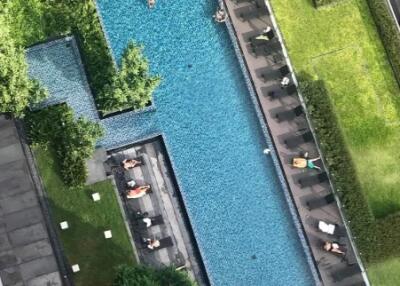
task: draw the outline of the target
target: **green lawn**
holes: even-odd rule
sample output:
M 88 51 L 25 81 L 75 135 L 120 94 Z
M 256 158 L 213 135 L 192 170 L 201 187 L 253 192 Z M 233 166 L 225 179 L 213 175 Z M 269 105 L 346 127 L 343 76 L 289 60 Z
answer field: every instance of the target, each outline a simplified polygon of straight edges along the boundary
M 400 192 L 398 191 L 400 183 L 400 164 L 398 164 L 398 148 L 400 141 L 400 92 L 365 0 L 348 0 L 336 5 L 318 10 L 314 9 L 310 0 L 271 0 L 275 13 L 296 72 L 304 71 L 315 77 L 325 81 L 348 146 L 355 164 L 358 176 L 375 216 L 381 218 L 400 210 Z M 369 270 L 370 278 L 375 285 L 396 285 L 392 281 L 400 281 L 400 259 L 370 266 Z
M 398 162 L 398 148 L 400 141 L 400 93 L 365 0 L 349 0 L 329 8 L 318 10 L 314 9 L 309 0 L 272 0 L 272 5 L 274 9 L 293 63 L 297 72 L 306 71 L 314 76 L 325 80 L 338 115 L 339 120 L 356 166 L 360 180 L 376 217 L 383 217 L 389 214 L 400 210 L 400 193 L 397 188 L 400 183 L 400 166 Z
M 68 261 L 70 265 L 77 263 L 80 265 L 81 271 L 74 276 L 75 284 L 79 286 L 109 286 L 115 275 L 114 268 L 121 264 L 134 264 L 133 249 L 132 249 L 113 187 L 110 181 L 105 181 L 89 186 L 82 190 L 66 188 L 57 174 L 57 167 L 50 152 L 37 148 L 35 152 L 39 168 L 49 199 L 53 218 L 55 224 L 65 220 L 69 222 L 70 228 L 59 233 Z M 90 196 L 94 192 L 100 192 L 101 200 L 94 203 Z M 108 229 L 112 230 L 112 238 L 106 240 L 102 232 Z

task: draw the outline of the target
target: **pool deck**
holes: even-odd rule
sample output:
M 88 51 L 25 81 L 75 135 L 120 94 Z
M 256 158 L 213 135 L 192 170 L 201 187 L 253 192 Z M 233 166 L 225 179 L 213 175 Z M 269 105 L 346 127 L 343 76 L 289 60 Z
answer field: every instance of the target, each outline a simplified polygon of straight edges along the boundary
M 317 198 L 332 193 L 331 185 L 327 183 L 321 183 L 302 189 L 298 182 L 298 178 L 307 174 L 317 174 L 316 170 L 291 168 L 291 159 L 306 151 L 309 152 L 309 158 L 315 158 L 319 154 L 317 146 L 314 142 L 302 144 L 295 148 L 288 149 L 283 141 L 289 136 L 305 130 L 311 130 L 306 116 L 300 116 L 293 120 L 278 122 L 275 117 L 277 112 L 290 109 L 300 104 L 304 105 L 298 94 L 273 99 L 266 95 L 266 91 L 274 85 L 280 83 L 280 79 L 274 78 L 260 78 L 260 71 L 272 71 L 283 65 L 289 61 L 282 47 L 275 50 L 271 56 L 267 57 L 260 56 L 256 57 L 251 51 L 249 43 L 249 38 L 259 33 L 268 26 L 274 27 L 275 35 L 279 34 L 274 18 L 266 14 L 244 21 L 239 16 L 245 7 L 255 5 L 252 1 L 239 1 L 240 3 L 230 0 L 224 1 L 224 3 L 229 15 L 228 25 L 232 24 L 241 53 L 252 81 L 252 85 L 257 95 L 259 105 L 262 111 L 265 123 L 268 127 L 283 171 L 293 200 L 298 212 L 298 216 L 301 222 L 304 233 L 316 267 L 321 285 L 368 285 L 368 281 L 361 271 L 348 277 L 335 281 L 334 273 L 349 269 L 358 264 L 362 267 L 357 259 L 354 248 L 350 242 L 349 232 L 339 240 L 318 231 L 315 223 L 317 219 L 344 226 L 344 222 L 339 207 L 336 195 L 336 202 L 310 211 L 305 202 L 311 198 Z M 325 240 L 337 241 L 347 247 L 346 257 L 340 257 L 327 252 L 322 249 L 322 244 Z M 279 37 L 281 44 L 283 38 Z
M 108 151 L 107 172 L 113 174 L 133 239 L 137 254 L 140 262 L 157 268 L 171 266 L 187 271 L 190 277 L 200 285 L 210 285 L 198 251 L 184 207 L 180 198 L 179 190 L 173 176 L 173 173 L 160 135 L 148 141 Z M 126 183 L 133 179 L 137 185 L 151 184 L 152 193 L 138 199 L 127 199 L 125 195 L 126 189 Z M 174 245 L 162 249 L 150 251 L 143 242 L 143 238 L 160 239 L 170 237 Z M 111 167 L 117 166 L 126 158 L 136 158 L 141 157 L 143 164 L 128 171 L 120 167 Z M 162 216 L 162 223 L 148 228 L 141 223 L 141 217 L 138 213 L 148 213 L 148 217 Z

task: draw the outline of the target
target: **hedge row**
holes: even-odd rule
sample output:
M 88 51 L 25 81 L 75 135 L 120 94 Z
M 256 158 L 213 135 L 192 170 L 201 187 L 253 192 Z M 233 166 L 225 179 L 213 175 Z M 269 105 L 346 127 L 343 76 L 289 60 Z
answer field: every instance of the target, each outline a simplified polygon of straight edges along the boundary
M 66 185 L 72 187 L 78 187 L 83 185 L 86 181 L 87 173 L 86 160 L 93 155 L 96 141 L 103 133 L 98 123 L 93 123 L 83 118 L 75 119 L 72 109 L 65 104 L 52 106 L 38 111 L 28 113 L 25 119 L 28 137 L 31 143 L 36 144 L 44 148 L 49 147 L 55 151 L 60 172 L 61 177 Z
M 393 70 L 396 78 L 400 86 L 400 34 L 398 30 L 394 19 L 390 11 L 387 3 L 383 0 L 367 0 L 370 10 L 378 30 L 380 36 L 386 51 Z
M 300 84 L 300 89 L 304 98 L 310 116 L 322 149 L 333 184 L 344 208 L 345 215 L 349 222 L 355 240 L 362 257 L 367 261 L 372 261 L 378 259 L 377 252 L 375 220 L 357 177 L 353 163 L 335 114 L 331 104 L 327 90 L 323 81 L 319 80 L 314 80 L 308 75 L 303 73 L 298 76 Z
M 316 8 L 327 5 L 337 2 L 342 1 L 340 0 L 313 0 L 314 4 Z

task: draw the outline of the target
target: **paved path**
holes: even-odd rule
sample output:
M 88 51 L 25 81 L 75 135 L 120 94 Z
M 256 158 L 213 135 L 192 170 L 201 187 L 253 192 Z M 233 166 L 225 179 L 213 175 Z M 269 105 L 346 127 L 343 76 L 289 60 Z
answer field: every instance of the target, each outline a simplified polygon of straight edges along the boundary
M 0 238 L 0 277 L 4 286 L 25 286 L 62 285 L 58 267 L 49 237 L 36 190 L 33 183 L 28 165 L 13 121 L 5 120 L 4 116 L 0 116 Z
M 397 21 L 400 26 L 400 0 L 389 0 L 389 1 L 391 5 Z
M 274 90 L 273 86 L 280 85 L 280 77 L 272 76 L 274 70 L 284 65 L 287 61 L 281 47 L 274 51 L 267 57 L 260 56 L 256 57 L 252 52 L 249 39 L 260 33 L 268 26 L 277 28 L 273 18 L 267 15 L 267 10 L 260 17 L 254 17 L 247 22 L 240 18 L 241 11 L 245 11 L 247 7 L 254 6 L 252 2 L 238 4 L 230 0 L 226 0 L 225 3 L 230 16 L 230 21 L 234 28 L 235 35 L 252 81 L 252 85 L 256 92 L 266 123 L 270 130 L 278 155 L 279 160 L 284 172 L 295 204 L 316 266 L 323 285 L 365 285 L 360 272 L 340 281 L 334 281 L 332 274 L 357 263 L 353 249 L 346 234 L 339 242 L 347 246 L 347 254 L 344 259 L 326 252 L 322 249 L 323 241 L 335 239 L 318 231 L 316 227 L 316 219 L 323 220 L 343 226 L 343 221 L 336 203 L 309 211 L 306 205 L 307 200 L 326 195 L 332 192 L 329 184 L 325 183 L 319 184 L 306 188 L 301 188 L 298 182 L 298 178 L 305 175 L 316 173 L 317 171 L 291 168 L 291 159 L 306 151 L 309 152 L 310 158 L 318 157 L 318 151 L 314 142 L 302 144 L 295 148 L 287 148 L 283 140 L 302 129 L 308 130 L 308 122 L 304 116 L 300 116 L 294 120 L 278 122 L 275 117 L 278 112 L 292 108 L 301 104 L 299 97 L 295 94 L 291 96 L 282 96 L 274 100 L 266 94 L 270 90 Z M 271 74 L 271 76 L 261 77 L 261 73 Z

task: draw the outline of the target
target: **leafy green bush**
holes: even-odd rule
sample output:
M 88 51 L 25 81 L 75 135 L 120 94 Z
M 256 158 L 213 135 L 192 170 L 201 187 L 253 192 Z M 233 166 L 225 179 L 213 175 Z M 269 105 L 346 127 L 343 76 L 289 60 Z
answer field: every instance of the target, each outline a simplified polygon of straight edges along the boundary
M 126 109 L 128 107 L 136 109 L 145 107 L 151 100 L 151 94 L 158 85 L 160 81 L 159 77 L 149 75 L 149 67 L 147 59 L 143 56 L 142 47 L 130 42 L 122 57 L 121 67 L 119 71 L 112 77 L 111 84 L 106 84 L 98 99 L 103 111 L 109 111 Z
M 329 96 L 323 81 L 319 80 L 314 81 L 309 75 L 303 73 L 298 76 L 300 84 L 300 89 L 303 96 L 319 140 L 322 151 L 325 157 L 328 169 L 331 175 L 332 180 L 343 205 L 358 247 L 364 255 L 365 259 L 369 260 L 371 253 L 375 252 L 375 243 L 374 218 L 361 187 L 349 152 L 347 149 L 343 135 L 330 101 Z
M 398 30 L 394 19 L 389 9 L 387 2 L 382 0 L 367 0 L 370 10 L 377 27 L 380 36 L 384 46 L 396 78 L 400 85 L 400 34 Z
M 117 268 L 117 275 L 114 281 L 113 286 L 162 286 L 166 285 L 171 286 L 192 286 L 195 284 L 191 282 L 186 273 L 177 271 L 172 268 L 156 269 L 141 265 L 132 266 L 123 265 Z
M 316 8 L 323 6 L 331 4 L 335 2 L 338 2 L 342 0 L 313 0 L 315 7 L 318 7 Z
M 4 39 L 0 41 L 0 113 L 10 113 L 17 117 L 22 117 L 24 114 L 27 107 L 42 100 L 47 97 L 47 92 L 41 88 L 38 82 L 29 79 L 27 69 L 24 50 L 16 45 L 14 40 L 10 36 L 10 32 L 2 19 L 0 19 L 0 39 Z
M 90 157 L 93 153 L 97 139 L 102 135 L 102 130 L 98 123 L 93 123 L 83 118 L 75 119 L 72 109 L 65 104 L 53 106 L 39 111 L 28 113 L 25 121 L 28 128 L 27 131 L 28 137 L 33 144 L 37 144 L 45 147 L 49 145 L 56 151 L 57 159 L 60 165 L 61 175 L 66 185 L 71 186 L 80 186 L 85 183 L 87 175 L 85 160 Z

